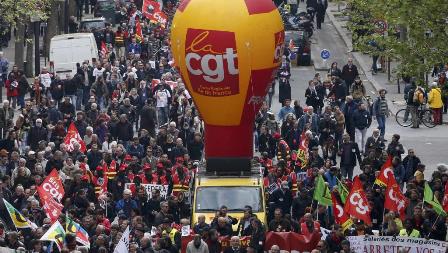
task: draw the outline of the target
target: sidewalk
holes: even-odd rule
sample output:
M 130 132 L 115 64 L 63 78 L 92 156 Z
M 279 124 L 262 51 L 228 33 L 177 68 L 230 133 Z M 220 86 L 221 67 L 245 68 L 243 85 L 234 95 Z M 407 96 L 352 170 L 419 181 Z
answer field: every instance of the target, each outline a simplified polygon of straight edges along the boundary
M 371 71 L 372 59 L 370 55 L 359 52 L 351 52 L 353 47 L 352 44 L 352 37 L 351 33 L 347 28 L 348 16 L 344 16 L 343 10 L 345 9 L 345 3 L 340 3 L 341 7 L 339 12 L 338 9 L 338 3 L 330 2 L 327 10 L 327 14 L 330 20 L 333 24 L 337 32 L 344 42 L 349 50 L 349 53 L 353 59 L 357 62 L 360 69 L 365 75 L 376 91 L 383 89 L 387 90 L 387 97 L 389 101 L 389 108 L 393 115 L 400 109 L 405 106 L 404 96 L 403 91 L 404 87 L 404 83 L 400 81 L 400 89 L 401 93 L 398 93 L 398 87 L 396 77 L 395 75 L 391 74 L 391 81 L 388 81 L 387 72 L 379 72 L 374 76 Z M 391 69 L 393 69 L 396 63 L 391 62 Z

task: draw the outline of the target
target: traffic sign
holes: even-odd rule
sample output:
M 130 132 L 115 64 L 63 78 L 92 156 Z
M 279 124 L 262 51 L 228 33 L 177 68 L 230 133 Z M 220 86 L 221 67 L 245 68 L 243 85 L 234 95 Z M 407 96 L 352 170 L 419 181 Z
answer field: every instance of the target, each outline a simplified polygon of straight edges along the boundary
M 375 29 L 374 27 L 375 32 L 379 34 L 383 34 L 387 31 L 388 27 L 388 23 L 384 20 L 378 19 L 374 21 L 374 25 Z
M 331 55 L 329 50 L 325 49 L 323 49 L 320 54 L 321 58 L 325 60 L 329 59 Z

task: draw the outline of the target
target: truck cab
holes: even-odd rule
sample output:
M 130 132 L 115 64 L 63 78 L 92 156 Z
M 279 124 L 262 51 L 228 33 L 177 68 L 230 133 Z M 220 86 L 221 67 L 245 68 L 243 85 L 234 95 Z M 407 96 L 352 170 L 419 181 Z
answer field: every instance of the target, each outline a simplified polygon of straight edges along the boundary
M 204 173 L 197 173 L 194 181 L 193 192 L 191 224 L 197 223 L 199 215 L 204 215 L 207 223 L 211 223 L 222 206 L 226 206 L 228 210 L 228 215 L 240 220 L 244 214 L 245 206 L 250 206 L 253 212 L 262 223 L 266 224 L 266 205 L 265 192 L 262 175 L 258 171 L 249 175 L 242 175 L 238 176 L 228 175 L 223 176 L 217 175 L 207 175 Z M 232 226 L 234 232 L 237 231 L 238 224 Z

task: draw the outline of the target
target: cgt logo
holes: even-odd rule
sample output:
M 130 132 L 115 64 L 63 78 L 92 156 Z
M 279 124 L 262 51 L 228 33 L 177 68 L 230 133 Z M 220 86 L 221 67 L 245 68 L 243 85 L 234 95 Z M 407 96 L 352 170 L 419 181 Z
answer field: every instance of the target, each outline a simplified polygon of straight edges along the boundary
M 273 63 L 278 63 L 281 61 L 284 51 L 284 47 L 285 35 L 284 31 L 281 31 L 274 34 L 275 42 L 275 50 Z
M 366 214 L 369 210 L 367 203 L 364 203 L 364 201 L 361 196 L 358 192 L 355 192 L 355 193 L 351 195 L 349 200 L 352 205 L 356 206 L 356 208 L 355 208 L 358 213 L 362 215 Z
M 188 29 L 186 39 L 185 49 L 186 53 L 185 60 L 191 85 L 195 91 L 203 95 L 210 96 L 225 96 L 239 94 L 239 81 L 238 58 L 235 36 L 234 32 L 196 29 Z

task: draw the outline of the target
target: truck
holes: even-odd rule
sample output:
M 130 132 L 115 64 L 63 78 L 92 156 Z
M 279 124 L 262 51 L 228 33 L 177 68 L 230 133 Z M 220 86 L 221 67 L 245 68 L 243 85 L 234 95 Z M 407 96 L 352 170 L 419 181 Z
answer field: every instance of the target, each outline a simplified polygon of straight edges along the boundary
M 65 79 L 68 73 L 72 78 L 76 74 L 77 68 L 76 63 L 82 64 L 85 61 L 95 62 L 99 58 L 97 45 L 93 33 L 73 33 L 71 34 L 67 34 L 55 36 L 51 39 L 49 55 L 50 61 L 50 66 L 54 74 L 60 76 L 61 79 Z
M 254 215 L 256 215 L 259 220 L 266 225 L 267 220 L 266 209 L 266 195 L 263 181 L 263 177 L 257 165 L 253 165 L 251 172 L 240 172 L 239 174 L 226 172 L 227 173 L 208 173 L 199 169 L 194 178 L 191 196 L 193 196 L 191 202 L 192 209 L 191 224 L 197 223 L 199 216 L 204 215 L 207 223 L 211 223 L 216 216 L 222 206 L 226 206 L 228 211 L 228 215 L 239 220 L 244 216 L 245 206 L 250 206 Z M 232 226 L 233 231 L 236 232 L 238 224 Z

